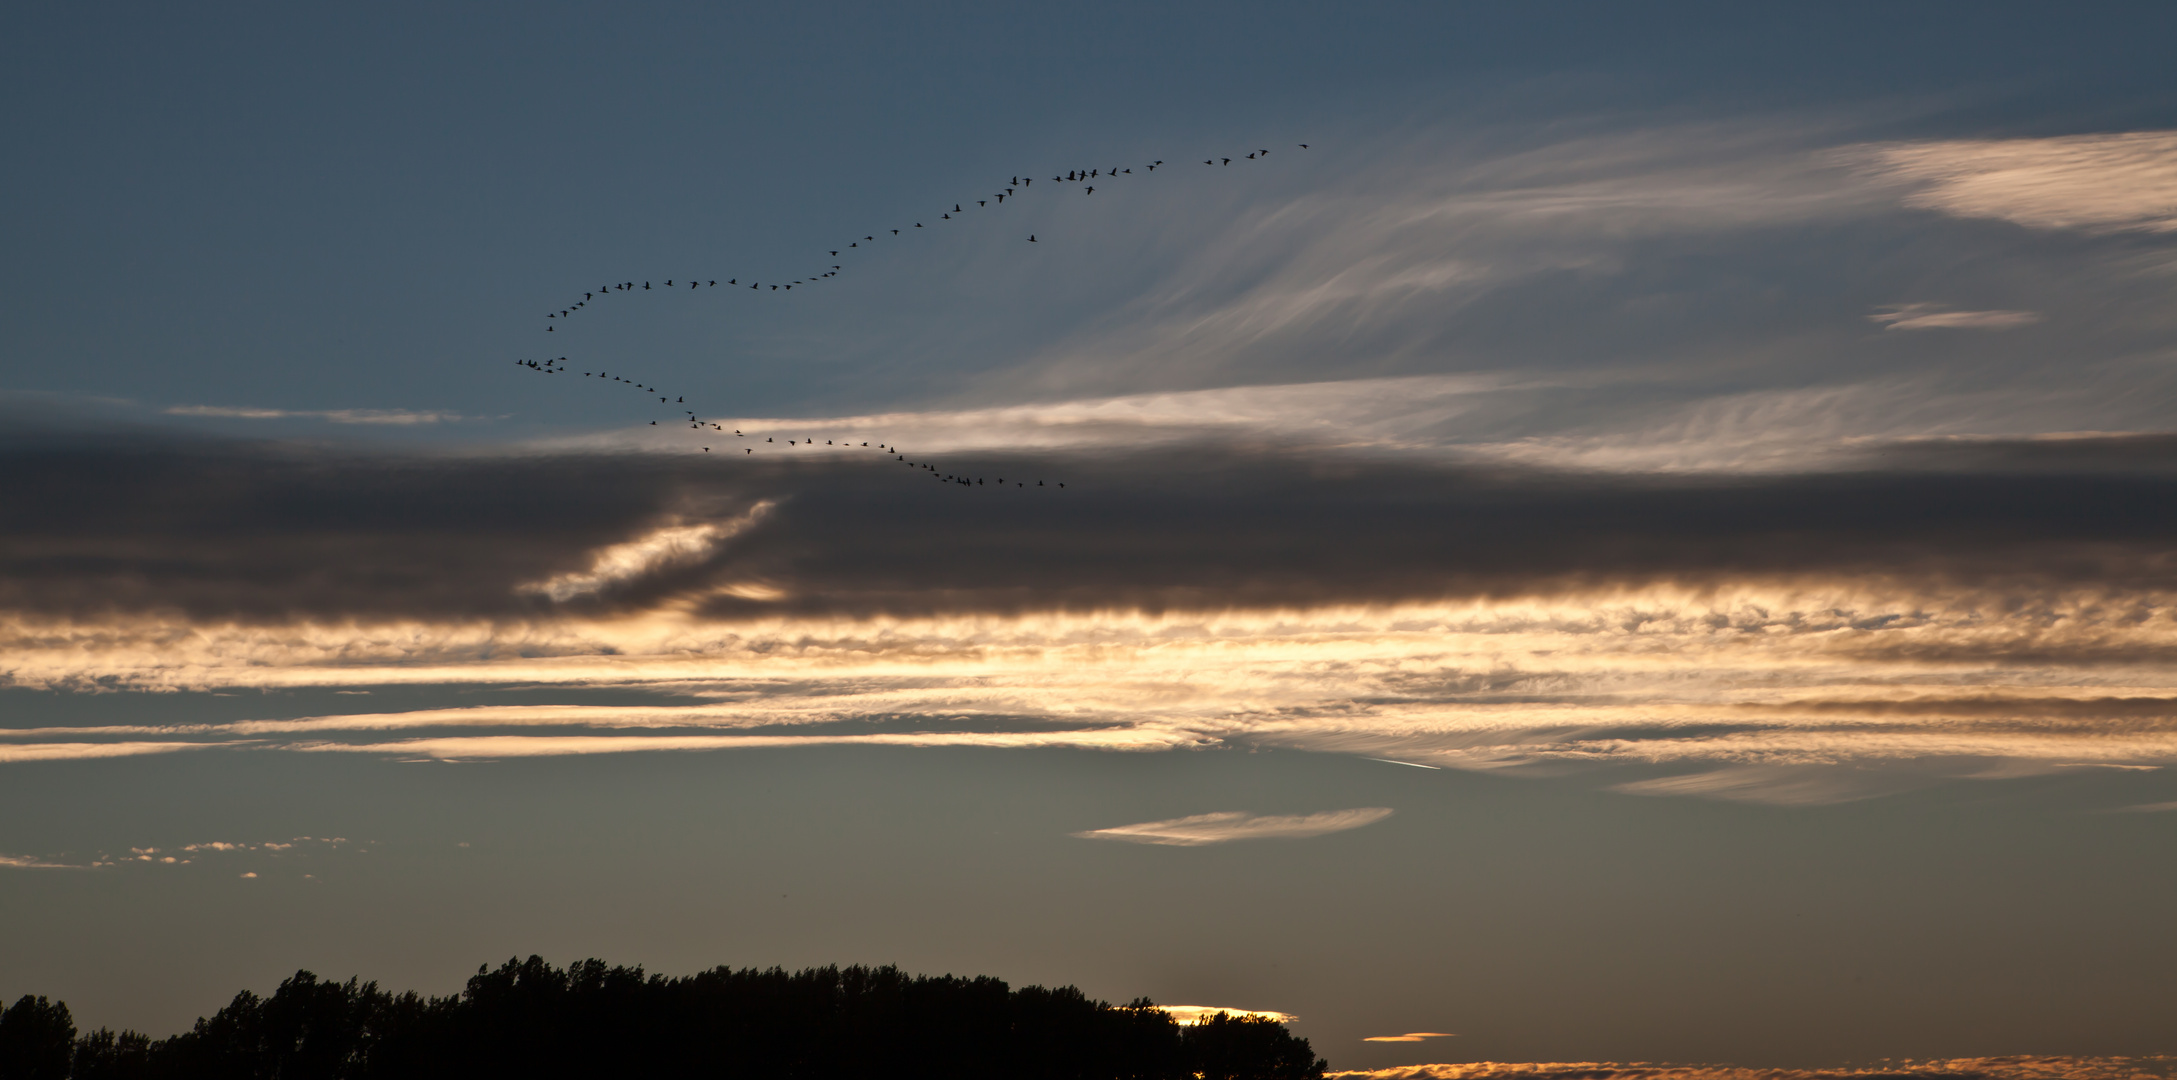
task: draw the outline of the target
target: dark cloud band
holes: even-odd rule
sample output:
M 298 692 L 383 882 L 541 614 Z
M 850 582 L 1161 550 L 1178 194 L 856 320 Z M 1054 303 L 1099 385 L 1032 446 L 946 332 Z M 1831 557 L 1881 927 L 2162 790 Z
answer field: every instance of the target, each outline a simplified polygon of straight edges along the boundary
M 939 466 L 977 482 L 946 484 L 896 461 L 770 463 L 654 455 L 392 456 L 236 443 L 141 442 L 103 448 L 57 440 L 0 446 L 0 610 L 53 616 L 162 611 L 209 619 L 543 617 L 557 610 L 625 610 L 690 596 L 720 620 L 760 613 L 902 614 L 1063 610 L 1255 608 L 1515 595 L 1659 583 L 1695 586 L 1749 578 L 1871 578 L 1940 585 L 2152 589 L 2167 585 L 2177 533 L 2177 445 L 2165 438 L 2116 438 L 1900 448 L 1861 471 L 1816 475 L 1665 478 L 1371 459 L 1288 449 L 1193 446 L 1134 456 L 960 456 Z M 669 527 L 735 520 L 767 500 L 775 507 L 706 548 L 623 573 L 571 600 L 523 586 L 588 570 L 599 552 Z

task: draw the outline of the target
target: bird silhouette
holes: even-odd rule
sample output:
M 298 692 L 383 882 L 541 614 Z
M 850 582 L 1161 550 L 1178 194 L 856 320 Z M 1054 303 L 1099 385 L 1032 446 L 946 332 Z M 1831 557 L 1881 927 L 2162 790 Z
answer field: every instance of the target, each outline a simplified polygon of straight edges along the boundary
M 571 303 L 569 307 L 548 313 L 547 332 L 555 332 L 559 324 L 607 292 L 636 290 L 638 282 L 631 280 L 602 286 L 593 291 L 583 291 L 581 300 Z M 1061 182 L 1082 182 L 1084 195 L 1093 195 L 1098 185 L 1086 183 L 1107 176 L 1132 176 L 1132 167 L 1112 166 L 1107 168 L 1075 169 L 1049 179 Z M 882 452 L 893 453 L 896 461 L 931 472 L 935 478 L 972 486 L 986 485 L 989 481 L 960 474 L 939 474 L 932 464 L 906 462 L 903 455 L 887 444 L 879 442 L 873 445 Z M 975 199 L 979 208 L 986 208 L 994 202 L 1002 206 L 1003 202 L 1033 183 L 1033 177 L 1016 175 L 1009 179 L 1004 191 Z M 834 263 L 829 269 L 813 277 L 770 285 L 771 291 L 791 291 L 794 287 L 839 276 L 845 268 Z M 558 374 L 566 371 L 563 357 L 538 360 L 516 360 L 517 365 L 550 374 Z M 613 377 L 603 372 L 584 372 L 585 377 L 609 378 L 649 392 L 656 392 L 654 387 L 623 377 Z M 686 411 L 685 421 L 694 429 L 708 428 L 724 433 L 724 426 L 702 420 L 691 411 Z M 964 212 L 965 200 L 956 202 L 952 212 L 941 212 L 940 220 L 949 221 Z M 719 285 L 717 279 L 689 279 L 689 289 Z M 1267 147 L 1243 155 L 1245 160 L 1261 160 L 1270 152 Z M 924 229 L 927 223 L 915 222 L 909 226 L 891 229 L 891 234 L 897 238 L 908 228 Z M 1204 161 L 1205 165 L 1230 165 L 1231 157 L 1213 157 Z M 1165 159 L 1155 159 L 1144 165 L 1144 172 L 1151 172 L 1167 163 Z M 685 403 L 685 398 L 660 395 L 659 403 Z M 862 241 L 850 242 L 849 249 L 858 251 L 860 242 L 874 242 L 874 235 L 865 235 Z M 675 288 L 681 279 L 664 279 L 664 288 Z M 640 288 L 647 291 L 655 287 L 652 281 L 641 281 Z M 749 287 L 751 291 L 761 290 L 763 283 L 752 281 Z M 738 287 L 738 276 L 727 279 L 726 285 Z M 1040 242 L 1040 234 L 1029 234 L 1028 242 Z M 836 440 L 826 440 L 826 446 L 841 446 Z M 840 256 L 840 250 L 827 250 L 832 257 Z M 792 440 L 789 445 L 800 446 L 805 440 Z M 1312 144 L 1293 144 L 1308 150 Z M 862 442 L 860 448 L 869 448 L 874 444 Z M 1036 486 L 1047 486 L 1046 481 L 1038 481 Z M 744 433 L 735 431 L 737 437 L 746 437 Z M 1001 487 L 1006 481 L 1001 478 L 997 482 Z M 849 442 L 845 446 L 852 447 L 857 444 Z

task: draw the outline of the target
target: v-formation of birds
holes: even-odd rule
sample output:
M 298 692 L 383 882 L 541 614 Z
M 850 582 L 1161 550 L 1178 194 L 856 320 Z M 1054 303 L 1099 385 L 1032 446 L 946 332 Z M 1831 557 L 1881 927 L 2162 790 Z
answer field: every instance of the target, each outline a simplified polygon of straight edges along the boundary
M 816 273 L 785 281 L 692 278 L 615 282 L 584 293 L 582 298 L 546 315 L 545 332 L 557 332 L 559 324 L 614 294 L 741 287 L 765 295 L 821 284 L 842 274 L 845 264 L 832 262 Z M 874 450 L 943 483 L 962 486 L 1066 487 L 1064 483 L 1049 484 L 1046 480 L 991 478 L 944 472 L 935 463 L 912 461 L 906 451 L 888 443 L 825 438 L 823 446 Z M 684 408 L 685 396 L 665 393 L 635 377 L 598 370 L 581 372 L 581 376 L 619 384 L 656 396 L 659 406 L 673 405 L 680 414 L 670 420 L 705 434 L 727 435 L 725 426 Z M 1023 197 L 1032 187 L 1035 176 L 1013 176 L 1001 191 L 955 203 L 950 211 L 940 210 L 936 220 L 942 223 L 970 213 L 969 204 L 977 211 L 1002 207 L 1007 199 Z M 1085 195 L 1094 195 L 1097 186 L 1135 175 L 1133 166 L 1074 170 L 1050 177 L 1053 184 L 1078 184 Z M 842 249 L 827 249 L 833 258 L 853 258 L 849 254 L 927 226 L 918 221 L 853 238 Z M 818 443 L 814 437 L 789 438 L 782 444 L 770 435 L 759 445 L 737 428 L 730 433 L 747 456 L 763 451 L 814 448 Z M 532 372 L 552 375 L 574 373 L 565 356 L 541 360 L 515 360 L 516 364 Z M 1234 157 L 1210 157 L 1202 165 L 1229 168 Z M 1238 159 L 1259 161 L 1269 156 L 1269 149 L 1258 149 Z M 1141 167 L 1145 175 L 1167 165 L 1162 159 Z M 1023 242 L 1041 243 L 1032 233 Z M 712 452 L 713 447 L 703 444 L 701 452 Z M 1310 144 L 1295 144 L 1304 151 Z

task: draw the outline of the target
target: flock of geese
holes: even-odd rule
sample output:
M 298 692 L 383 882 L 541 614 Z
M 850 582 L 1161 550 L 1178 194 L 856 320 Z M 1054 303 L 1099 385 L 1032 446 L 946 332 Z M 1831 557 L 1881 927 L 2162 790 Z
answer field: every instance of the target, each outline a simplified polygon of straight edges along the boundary
M 616 282 L 603 285 L 545 316 L 544 331 L 556 333 L 561 326 L 613 295 L 742 287 L 763 295 L 819 285 L 841 275 L 845 262 L 827 263 L 800 278 L 740 281 L 737 275 L 723 280 L 705 277 Z M 684 424 L 701 435 L 746 440 L 720 449 L 741 448 L 747 457 L 762 450 L 791 452 L 818 446 L 816 437 L 787 438 L 782 445 L 775 436 L 765 436 L 760 444 L 751 436 L 685 408 L 685 396 L 662 391 L 640 379 L 599 370 L 579 372 L 582 377 L 620 385 L 656 398 L 656 406 L 674 406 L 679 415 L 669 418 L 672 424 Z M 897 445 L 824 438 L 822 446 L 859 451 L 868 450 L 887 456 L 939 482 L 961 486 L 1066 487 L 1062 482 L 984 477 L 944 472 L 935 463 L 914 461 Z M 1010 198 L 1018 200 L 1030 191 L 1036 177 L 1017 174 L 998 190 L 955 203 L 949 211 L 940 208 L 935 223 L 959 220 L 979 211 L 999 209 Z M 1097 188 L 1137 174 L 1132 166 L 1074 170 L 1049 178 L 1053 185 L 1078 185 L 1084 195 L 1093 195 Z M 922 220 L 852 238 L 841 249 L 827 249 L 832 259 L 851 259 L 864 250 L 928 226 Z M 528 372 L 547 375 L 574 374 L 566 356 L 544 359 L 518 359 L 513 362 Z M 1239 158 L 1213 156 L 1202 161 L 1203 166 L 1228 167 L 1236 160 L 1261 161 L 1272 152 L 1260 148 Z M 1167 161 L 1157 160 L 1140 167 L 1143 176 L 1167 165 Z M 714 446 L 691 443 L 709 454 Z M 1039 243 L 1037 236 L 1029 233 L 1024 242 Z

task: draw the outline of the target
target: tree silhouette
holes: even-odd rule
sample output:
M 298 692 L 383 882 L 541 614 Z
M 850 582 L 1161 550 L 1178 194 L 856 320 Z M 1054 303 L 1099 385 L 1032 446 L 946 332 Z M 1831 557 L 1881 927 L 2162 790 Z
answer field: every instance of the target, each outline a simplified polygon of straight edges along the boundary
M 71 1068 L 75 1026 L 65 1003 L 48 1001 L 45 997 L 25 995 L 0 1013 L 0 1080 L 68 1080 Z
M 1276 1021 L 1220 1015 L 1186 1029 L 1145 998 L 1116 1007 L 1071 988 L 1013 987 L 992 977 L 914 976 L 894 967 L 718 968 L 677 979 L 590 959 L 560 969 L 535 956 L 480 968 L 457 996 L 390 995 L 372 983 L 326 981 L 302 970 L 264 998 L 247 990 L 182 1034 L 154 1042 L 137 1033 L 102 1030 L 75 1040 L 65 1006 L 27 997 L 0 1017 L 0 1080 L 421 1080 L 517 1077 L 527 1080 L 636 1076 L 823 1080 L 877 1076 L 904 1080 L 1319 1080 L 1326 1065 Z
M 76 1080 L 148 1080 L 154 1075 L 151 1071 L 151 1040 L 140 1032 L 126 1031 L 117 1034 L 106 1027 L 78 1038 L 74 1048 L 72 1078 Z
M 1298 1080 L 1322 1076 L 1328 1062 L 1315 1058 L 1307 1040 L 1294 1037 L 1281 1023 L 1264 1017 L 1236 1016 L 1222 1012 L 1204 1018 L 1185 1030 L 1184 1040 L 1187 1071 L 1202 1080 Z

